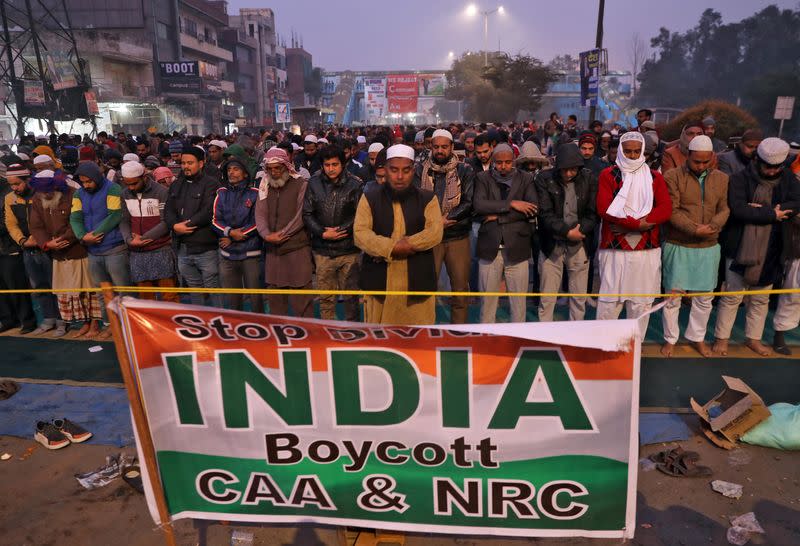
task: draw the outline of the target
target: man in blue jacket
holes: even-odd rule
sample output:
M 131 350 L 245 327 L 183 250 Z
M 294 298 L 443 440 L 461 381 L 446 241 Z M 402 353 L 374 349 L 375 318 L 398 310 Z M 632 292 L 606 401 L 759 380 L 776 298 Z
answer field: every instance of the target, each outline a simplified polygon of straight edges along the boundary
M 219 266 L 221 286 L 225 288 L 248 288 L 257 289 L 263 287 L 260 278 L 261 267 L 262 241 L 256 228 L 255 217 L 255 206 L 258 200 L 258 188 L 254 187 L 248 173 L 246 165 L 238 158 L 231 158 L 223 166 L 222 171 L 226 184 L 218 190 L 213 207 L 212 228 L 219 238 L 220 258 Z M 264 312 L 263 297 L 253 293 L 250 297 L 253 312 Z M 243 297 L 239 294 L 228 295 L 230 306 L 235 309 L 243 310 L 242 303 Z
M 128 250 L 119 227 L 122 217 L 121 186 L 105 178 L 96 164 L 87 162 L 80 164 L 75 173 L 82 187 L 73 195 L 70 219 L 70 225 L 77 239 L 86 246 L 89 254 L 89 272 L 96 287 L 103 282 L 110 282 L 117 286 L 130 286 L 130 275 Z M 99 336 L 104 339 L 109 338 L 111 333 L 107 330 Z M 101 308 L 105 311 L 101 293 Z

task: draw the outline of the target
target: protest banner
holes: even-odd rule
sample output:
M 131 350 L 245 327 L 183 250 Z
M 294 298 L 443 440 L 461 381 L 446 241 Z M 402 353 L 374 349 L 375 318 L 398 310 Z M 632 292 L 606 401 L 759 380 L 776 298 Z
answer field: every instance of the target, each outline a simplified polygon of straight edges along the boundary
M 284 317 L 123 298 L 109 306 L 122 323 L 117 347 L 121 362 L 130 362 L 136 392 L 129 399 L 142 402 L 146 423 L 137 423 L 137 446 L 143 461 L 152 450 L 159 476 L 154 491 L 146 478 L 148 506 L 155 520 L 190 518 L 255 523 L 311 522 L 402 531 L 476 535 L 632 537 L 635 527 L 640 342 L 635 321 L 572 322 L 567 329 L 557 323 L 438 326 L 434 327 L 381 326 Z M 166 502 L 157 503 L 162 483 Z

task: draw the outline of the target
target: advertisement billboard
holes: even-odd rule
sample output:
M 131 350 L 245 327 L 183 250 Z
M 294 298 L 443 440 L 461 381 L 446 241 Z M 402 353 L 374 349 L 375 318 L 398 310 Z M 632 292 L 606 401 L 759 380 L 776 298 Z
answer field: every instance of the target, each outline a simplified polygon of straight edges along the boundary
M 420 97 L 433 96 L 444 96 L 444 92 L 446 83 L 446 79 L 444 74 L 420 74 L 418 77 L 418 93 Z

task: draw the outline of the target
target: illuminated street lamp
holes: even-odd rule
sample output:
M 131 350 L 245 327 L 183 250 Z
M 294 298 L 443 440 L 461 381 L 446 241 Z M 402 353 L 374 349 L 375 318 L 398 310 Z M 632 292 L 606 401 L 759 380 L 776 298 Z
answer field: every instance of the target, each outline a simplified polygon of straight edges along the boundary
M 489 16 L 495 13 L 502 15 L 506 12 L 502 5 L 492 10 L 479 10 L 476 4 L 467 5 L 466 14 L 471 17 L 475 16 L 479 13 L 483 15 L 484 21 L 484 65 L 488 67 L 488 24 Z

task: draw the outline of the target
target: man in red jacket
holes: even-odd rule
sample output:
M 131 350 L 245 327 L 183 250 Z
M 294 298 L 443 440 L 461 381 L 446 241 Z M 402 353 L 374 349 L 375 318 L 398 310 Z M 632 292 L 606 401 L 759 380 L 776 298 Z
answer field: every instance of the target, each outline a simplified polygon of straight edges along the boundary
M 601 320 L 617 319 L 625 303 L 627 318 L 637 318 L 647 313 L 652 307 L 653 297 L 617 296 L 621 294 L 659 294 L 661 286 L 661 255 L 659 226 L 669 220 L 672 212 L 672 205 L 666 182 L 661 174 L 651 170 L 645 161 L 643 134 L 636 132 L 627 132 L 620 139 L 621 153 L 617 155 L 616 165 L 603 170 L 598 181 L 597 211 L 602 220 L 600 248 L 598 252 L 598 262 L 601 280 L 600 294 L 597 310 L 597 318 Z M 646 333 L 646 321 L 642 328 L 642 336 Z

